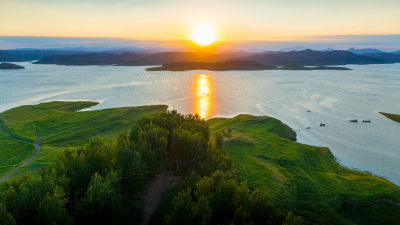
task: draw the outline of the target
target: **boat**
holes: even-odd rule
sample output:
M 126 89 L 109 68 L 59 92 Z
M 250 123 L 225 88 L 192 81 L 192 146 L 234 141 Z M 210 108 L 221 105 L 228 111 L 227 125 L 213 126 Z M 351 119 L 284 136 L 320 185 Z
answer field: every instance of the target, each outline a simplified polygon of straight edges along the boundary
M 350 120 L 350 122 L 355 123 L 359 122 L 358 121 L 357 119 L 352 119 L 354 120 Z
M 307 127 L 307 129 L 310 129 L 312 127 Z
M 361 122 L 366 123 L 371 123 L 371 120 L 364 120 Z
M 325 126 L 325 124 L 324 123 L 320 123 L 320 126 Z

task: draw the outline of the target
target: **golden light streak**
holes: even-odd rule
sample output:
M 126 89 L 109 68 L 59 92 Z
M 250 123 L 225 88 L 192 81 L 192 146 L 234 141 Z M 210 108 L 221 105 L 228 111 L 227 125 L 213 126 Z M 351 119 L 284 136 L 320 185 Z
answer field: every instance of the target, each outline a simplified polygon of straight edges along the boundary
M 203 73 L 201 74 L 196 74 L 195 77 L 195 96 L 194 113 L 198 113 L 201 118 L 207 118 L 211 116 L 212 108 L 212 103 L 211 86 L 210 75 Z

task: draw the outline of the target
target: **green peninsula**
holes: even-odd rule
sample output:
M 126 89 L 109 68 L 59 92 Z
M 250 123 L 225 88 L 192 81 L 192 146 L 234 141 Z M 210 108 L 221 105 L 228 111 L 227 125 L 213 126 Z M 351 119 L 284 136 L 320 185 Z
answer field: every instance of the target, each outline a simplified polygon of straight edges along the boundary
M 266 215 L 272 220 L 267 224 L 300 224 L 287 222 L 293 220 L 308 224 L 400 224 L 398 217 L 400 213 L 400 187 L 384 179 L 365 172 L 348 169 L 338 164 L 328 148 L 311 146 L 296 142 L 296 133 L 288 126 L 276 119 L 266 116 L 239 115 L 233 118 L 214 118 L 204 121 L 198 117 L 181 115 L 175 111 L 167 112 L 167 106 L 161 105 L 118 108 L 86 111 L 82 110 L 99 104 L 91 101 L 71 102 L 58 101 L 19 107 L 0 113 L 0 173 L 3 177 L 18 167 L 13 175 L 3 180 L 1 187 L 12 191 L 4 191 L 4 204 L 18 223 L 25 224 L 33 219 L 44 221 L 62 221 L 70 216 L 78 222 L 98 221 L 139 221 L 144 217 L 151 224 L 168 224 L 179 219 L 197 221 L 199 217 L 214 224 L 230 224 L 234 221 L 248 221 L 257 224 L 257 218 L 266 219 Z M 168 191 L 159 190 L 162 200 L 151 203 L 154 196 L 150 195 L 150 203 L 144 198 L 144 216 L 140 217 L 142 204 L 138 199 L 146 192 L 145 181 L 154 181 L 155 188 L 163 185 L 169 187 Z M 59 218 L 41 217 L 41 213 L 52 212 L 57 209 Z M 43 209 L 47 203 L 56 204 L 57 208 Z M 21 205 L 27 197 L 33 206 Z M 224 211 L 224 202 L 235 211 Z M 27 172 L 33 172 L 34 176 L 21 176 Z M 35 192 L 49 188 L 50 192 Z M 168 183 L 165 179 L 173 180 L 176 184 Z M 219 223 L 222 214 L 227 216 Z M 39 196 L 37 200 L 28 196 Z M 67 200 L 72 204 L 65 205 Z
M 210 126 L 212 133 L 224 132 L 224 148 L 232 157 L 240 178 L 247 181 L 250 187 L 257 189 L 266 190 L 278 205 L 287 210 L 291 210 L 306 219 L 307 224 L 398 224 L 394 216 L 400 212 L 400 187 L 382 178 L 374 176 L 369 173 L 348 169 L 338 164 L 328 148 L 311 146 L 292 141 L 296 134 L 293 130 L 278 120 L 273 118 L 264 116 L 260 117 L 248 115 L 240 115 L 233 118 L 214 118 L 207 121 Z M 393 200 L 396 204 L 389 203 L 388 198 Z
M 379 113 L 381 114 L 388 118 L 392 120 L 400 123 L 400 115 L 387 113 L 381 112 Z

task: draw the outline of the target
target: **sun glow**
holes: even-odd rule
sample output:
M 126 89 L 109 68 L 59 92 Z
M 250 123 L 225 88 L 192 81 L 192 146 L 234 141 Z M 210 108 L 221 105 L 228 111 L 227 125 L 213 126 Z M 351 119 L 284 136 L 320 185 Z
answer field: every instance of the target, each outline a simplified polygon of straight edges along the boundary
M 191 35 L 191 40 L 201 46 L 205 46 L 214 43 L 217 39 L 215 31 L 210 27 L 209 26 L 201 25 L 203 26 L 199 26 L 193 29 Z
M 195 97 L 196 99 L 194 107 L 194 112 L 198 114 L 202 118 L 208 118 L 212 113 L 212 108 L 213 104 L 212 100 L 212 94 L 210 76 L 209 74 L 196 74 L 195 77 Z

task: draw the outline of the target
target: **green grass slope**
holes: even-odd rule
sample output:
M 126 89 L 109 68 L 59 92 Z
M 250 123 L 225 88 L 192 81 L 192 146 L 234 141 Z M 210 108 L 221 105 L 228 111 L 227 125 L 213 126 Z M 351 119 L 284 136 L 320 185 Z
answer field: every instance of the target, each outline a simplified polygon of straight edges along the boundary
M 67 148 L 72 148 L 86 144 L 91 140 L 95 138 L 109 140 L 117 136 L 119 132 L 130 129 L 142 116 L 152 116 L 159 112 L 165 111 L 167 106 L 161 105 L 115 108 L 110 109 L 87 111 L 78 111 L 98 104 L 97 102 L 83 101 L 78 102 L 70 101 L 56 101 L 33 105 L 21 106 L 4 112 L 0 114 L 0 152 L 0 174 L 5 173 L 24 161 L 34 152 L 34 147 L 30 144 L 40 139 L 41 150 L 30 164 L 18 170 L 16 174 L 24 172 L 38 169 L 52 162 Z M 6 132 L 13 136 L 14 140 L 5 135 Z
M 32 155 L 35 150 L 34 146 L 30 144 L 16 141 L 7 136 L 0 128 L 0 177 L 2 177 L 9 171 L 31 155 Z
M 387 113 L 381 112 L 379 113 L 381 114 L 388 118 L 392 120 L 400 123 L 400 115 Z
M 303 217 L 308 224 L 399 224 L 398 215 L 400 215 L 400 188 L 385 179 L 374 176 L 369 173 L 352 170 L 340 166 L 335 160 L 328 148 L 311 146 L 298 143 L 290 139 L 295 139 L 295 132 L 278 120 L 268 117 L 258 117 L 247 115 L 240 115 L 230 119 L 224 118 L 214 118 L 207 121 L 211 128 L 212 133 L 224 132 L 224 147 L 228 153 L 232 155 L 239 178 L 248 181 L 250 188 L 267 190 L 275 202 L 285 210 L 291 210 Z

